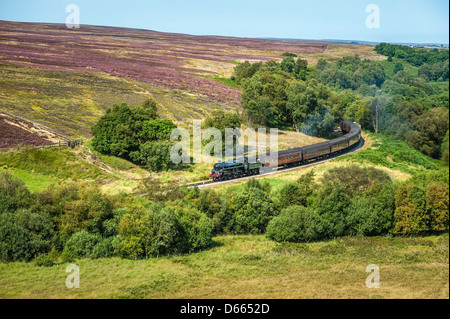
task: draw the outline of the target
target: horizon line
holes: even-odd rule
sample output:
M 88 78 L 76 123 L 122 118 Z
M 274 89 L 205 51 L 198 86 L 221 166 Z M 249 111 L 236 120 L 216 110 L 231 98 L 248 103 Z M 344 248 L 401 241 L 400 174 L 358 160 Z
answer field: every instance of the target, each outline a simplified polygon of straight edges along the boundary
M 80 30 L 82 26 L 98 27 L 111 28 L 118 28 L 147 31 L 171 34 L 178 34 L 203 37 L 222 37 L 246 39 L 273 40 L 291 42 L 339 42 L 350 42 L 344 44 L 355 45 L 375 45 L 381 43 L 412 45 L 444 45 L 449 46 L 449 42 L 413 42 L 391 41 L 375 41 L 367 40 L 345 39 L 312 39 L 284 37 L 260 37 L 238 36 L 229 35 L 207 34 L 196 34 L 180 32 L 164 31 L 160 31 L 152 29 L 140 28 L 124 26 L 88 24 L 84 24 L 80 23 Z M 4 20 L 0 18 L 0 22 L 10 22 L 36 24 L 63 25 L 67 24 L 63 22 L 53 22 L 31 21 Z M 75 31 L 77 30 L 68 28 L 68 30 Z M 359 43 L 350 43 L 352 42 L 361 42 Z

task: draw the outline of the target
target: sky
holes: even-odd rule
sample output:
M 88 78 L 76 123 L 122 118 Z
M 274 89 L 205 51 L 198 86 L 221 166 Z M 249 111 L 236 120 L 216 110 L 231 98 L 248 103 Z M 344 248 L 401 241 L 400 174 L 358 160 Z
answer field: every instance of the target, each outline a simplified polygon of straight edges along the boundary
M 426 43 L 449 43 L 449 0 L 305 0 L 129 0 L 125 1 L 105 0 L 0 0 L 0 20 L 31 22 L 65 23 L 67 18 L 66 5 L 75 4 L 80 8 L 80 24 L 127 27 L 199 35 L 217 35 L 247 37 L 265 37 L 321 40 L 326 39 L 355 40 L 379 42 Z M 375 11 L 366 12 L 366 7 L 374 3 L 379 9 L 379 27 L 369 28 L 366 23 L 367 18 Z

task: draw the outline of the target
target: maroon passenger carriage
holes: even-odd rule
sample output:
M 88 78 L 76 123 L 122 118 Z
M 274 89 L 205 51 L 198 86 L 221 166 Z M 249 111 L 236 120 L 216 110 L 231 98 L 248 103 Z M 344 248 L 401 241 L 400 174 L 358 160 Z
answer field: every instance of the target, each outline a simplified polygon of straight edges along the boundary
M 330 157 L 343 153 L 356 146 L 359 142 L 361 138 L 361 132 L 360 128 L 356 123 L 344 120 L 340 124 L 341 130 L 345 135 L 335 139 L 328 141 L 307 146 L 278 152 L 273 156 L 268 156 L 262 161 L 263 167 L 267 167 L 274 163 L 277 159 L 278 161 L 277 166 L 288 167 L 300 165 Z

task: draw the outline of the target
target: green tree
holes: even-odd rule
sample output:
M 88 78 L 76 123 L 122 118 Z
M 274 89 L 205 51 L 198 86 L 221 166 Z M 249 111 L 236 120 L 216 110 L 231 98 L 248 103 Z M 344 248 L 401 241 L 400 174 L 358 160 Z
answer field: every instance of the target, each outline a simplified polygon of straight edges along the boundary
M 444 231 L 449 229 L 449 186 L 441 183 L 433 182 L 427 186 L 425 194 L 426 200 L 426 210 L 429 217 L 430 215 L 429 224 L 429 229 L 437 231 Z
M 289 73 L 293 73 L 295 65 L 295 62 L 293 58 L 291 57 L 287 57 L 283 59 L 281 63 L 281 69 L 286 72 Z
M 74 234 L 67 242 L 64 248 L 65 251 L 70 254 L 76 258 L 87 257 L 92 257 L 93 250 L 97 243 L 101 241 L 101 236 L 96 234 L 92 234 L 84 230 Z
M 92 142 L 94 149 L 104 154 L 117 156 L 134 161 L 135 163 L 149 166 L 156 170 L 159 170 L 170 166 L 172 162 L 169 155 L 170 143 L 168 143 L 172 130 L 176 128 L 175 124 L 169 120 L 156 118 L 156 102 L 147 99 L 143 107 L 130 108 L 127 104 L 116 105 L 107 111 L 91 129 L 94 138 Z
M 297 179 L 296 184 L 298 185 L 299 189 L 298 198 L 297 200 L 300 206 L 307 206 L 308 200 L 308 199 L 314 192 L 318 187 L 318 185 L 315 181 L 315 173 L 313 170 L 309 172 L 304 174 L 300 177 Z
M 324 184 L 330 181 L 339 182 L 344 188 L 347 195 L 351 197 L 370 191 L 370 189 L 378 185 L 384 185 L 391 182 L 389 175 L 385 172 L 379 169 L 372 167 L 363 167 L 356 165 L 349 165 L 351 166 L 338 167 L 328 170 L 323 176 L 321 180 Z
M 297 206 L 290 206 L 282 211 L 279 215 L 273 218 L 269 223 L 267 227 L 266 235 L 268 238 L 278 242 L 298 242 L 309 241 L 317 239 L 320 235 L 318 232 L 318 228 L 320 224 L 320 217 L 313 209 L 302 206 Z
M 142 107 L 150 117 L 157 118 L 157 102 L 150 98 L 150 99 L 145 100 L 142 106 Z
M 302 125 L 310 119 L 315 123 L 321 122 L 317 120 L 313 120 L 314 117 L 322 117 L 326 112 L 327 108 L 325 100 L 330 96 L 329 90 L 324 86 L 315 82 L 304 83 L 298 82 L 293 82 L 287 90 L 287 102 L 286 107 L 291 112 L 294 125 L 298 130 Z
M 14 211 L 19 208 L 24 208 L 29 206 L 33 199 L 31 194 L 27 188 L 22 180 L 15 178 L 7 172 L 0 172 L 0 213 L 10 211 Z
M 318 227 L 318 231 L 323 238 L 331 238 L 344 235 L 346 227 L 345 217 L 347 209 L 350 203 L 350 199 L 346 192 L 345 188 L 338 182 L 332 182 L 328 181 L 316 192 L 315 192 L 312 198 L 310 207 L 317 211 L 321 219 L 320 227 Z
M 237 83 L 240 84 L 242 80 L 246 78 L 250 78 L 261 68 L 263 64 L 261 62 L 252 64 L 247 61 L 244 62 L 239 64 L 234 68 L 234 74 L 233 76 Z
M 350 204 L 347 209 L 346 220 L 347 233 L 350 235 L 371 236 L 384 234 L 392 227 L 392 211 L 383 209 L 383 205 L 375 198 L 371 197 L 355 197 L 351 199 Z
M 428 217 L 426 213 L 425 198 L 425 193 L 422 189 L 409 184 L 402 184 L 397 190 L 395 196 L 394 228 L 393 230 L 395 233 L 408 234 L 416 234 L 421 232 L 427 230 Z
M 307 60 L 304 60 L 300 58 L 298 58 L 295 63 L 294 70 L 293 70 L 296 75 L 296 77 L 297 79 L 306 80 L 306 77 L 308 64 Z
M 56 234 L 54 230 L 55 226 L 49 214 L 45 213 L 34 213 L 27 209 L 20 209 L 14 213 L 14 221 L 16 225 L 28 231 L 30 241 L 29 244 L 31 253 L 35 256 L 48 253 L 56 243 Z
M 147 258 L 151 252 L 153 253 L 153 243 L 156 237 L 156 230 L 154 225 L 153 214 L 151 211 L 137 211 L 125 214 L 122 218 L 119 224 L 119 234 L 123 240 L 122 245 L 122 253 L 129 258 L 136 259 L 144 254 Z
M 154 171 L 158 171 L 165 170 L 172 168 L 174 165 L 170 158 L 170 151 L 174 143 L 162 142 L 150 142 L 148 141 L 140 145 L 140 149 L 139 152 L 134 152 L 130 153 L 130 157 L 132 158 L 134 162 L 140 163 L 144 165 L 150 169 Z
M 449 165 L 449 130 L 447 130 L 447 132 L 442 142 L 441 147 L 441 160 L 447 165 Z
M 281 208 L 285 208 L 292 205 L 302 205 L 303 203 L 301 196 L 302 195 L 300 189 L 300 187 L 294 183 L 286 183 L 280 190 L 278 195 Z
M 401 62 L 397 62 L 399 63 L 396 63 L 394 67 L 393 72 L 394 76 L 397 72 L 404 70 L 404 67 L 402 63 Z
M 170 208 L 164 208 L 160 211 L 154 214 L 154 223 L 156 231 L 155 237 L 151 244 L 153 254 L 166 254 L 177 253 L 182 252 L 178 243 L 182 240 L 179 235 L 182 231 L 176 212 Z
M 239 194 L 236 199 L 235 208 L 235 212 L 231 222 L 232 224 L 230 228 L 236 233 L 260 234 L 264 233 L 268 223 L 272 218 L 278 214 L 277 209 L 272 201 L 262 190 L 255 188 L 251 188 L 247 191 Z
M 9 213 L 5 213 L 0 216 L 0 260 L 5 262 L 16 261 L 27 261 L 31 260 L 33 256 L 32 252 L 32 248 L 30 244 L 30 236 L 28 231 L 14 223 L 13 216 Z

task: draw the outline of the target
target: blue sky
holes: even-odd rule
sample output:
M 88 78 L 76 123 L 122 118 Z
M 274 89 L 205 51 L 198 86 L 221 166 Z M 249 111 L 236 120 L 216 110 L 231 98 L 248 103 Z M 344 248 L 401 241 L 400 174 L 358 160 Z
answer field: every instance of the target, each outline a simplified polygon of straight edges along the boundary
M 101 0 L 0 0 L 0 20 L 65 23 L 68 14 L 64 11 L 68 4 L 77 4 L 80 9 L 80 24 L 117 26 L 202 35 L 223 35 L 245 37 L 268 37 L 310 39 L 334 39 L 397 42 L 428 42 L 449 43 L 449 4 L 448 0 L 346 0 L 342 1 L 330 0 L 228 0 L 224 1 L 210 0 L 131 0 L 123 1 Z M 365 22 L 368 14 L 365 9 L 368 4 L 377 4 L 380 9 L 380 28 L 367 28 Z

